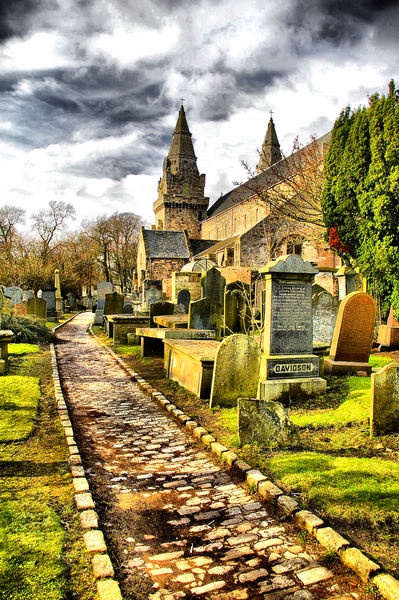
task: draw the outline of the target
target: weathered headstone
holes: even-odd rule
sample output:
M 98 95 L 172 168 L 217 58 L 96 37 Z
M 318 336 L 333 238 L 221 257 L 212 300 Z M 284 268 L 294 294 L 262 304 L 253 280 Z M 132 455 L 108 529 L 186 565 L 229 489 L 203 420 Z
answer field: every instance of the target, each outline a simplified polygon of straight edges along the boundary
M 330 346 L 332 341 L 334 329 L 338 311 L 339 303 L 338 298 L 333 296 L 325 290 L 324 290 L 312 295 L 313 328 L 313 346 L 316 347 L 324 345 Z
M 371 296 L 363 292 L 352 292 L 343 299 L 340 304 L 329 357 L 324 360 L 324 373 L 337 374 L 363 371 L 367 373 L 371 373 L 371 366 L 368 361 L 371 349 L 375 325 L 376 309 L 376 303 Z
M 300 441 L 299 429 L 290 419 L 286 411 L 281 403 L 251 398 L 238 398 L 238 432 L 240 444 L 244 445 L 249 444 L 254 442 L 271 446 L 290 447 L 299 445 Z
M 8 286 L 10 287 L 5 287 L 4 292 L 5 296 L 7 296 L 11 301 L 11 305 L 13 306 L 18 303 L 22 302 L 22 290 L 20 287 L 16 286 Z
M 312 282 L 317 271 L 310 262 L 304 260 L 298 255 L 293 254 L 280 257 L 259 271 L 265 275 L 265 304 L 264 341 L 258 395 L 259 399 L 289 403 L 292 398 L 301 399 L 325 393 L 326 381 L 319 376 L 320 358 L 313 354 L 312 295 Z
M 74 311 L 76 308 L 76 296 L 74 293 L 70 292 L 66 295 L 66 299 L 68 304 L 71 311 Z
M 251 321 L 250 298 L 250 290 L 248 285 L 239 281 L 235 281 L 225 286 L 224 305 L 224 329 L 226 336 L 230 333 L 244 333 L 248 332 L 249 326 Z
M 370 423 L 370 436 L 376 436 L 399 432 L 399 363 L 391 363 L 382 368 L 379 372 L 371 374 L 371 400 Z
M 27 309 L 28 315 L 40 319 L 46 320 L 47 308 L 47 301 L 42 298 L 32 298 L 27 301 Z
M 144 307 L 144 309 L 149 310 L 151 304 L 162 300 L 162 280 L 144 280 L 143 285 L 143 291 L 142 295 Z
M 52 286 L 42 287 L 41 293 L 42 291 L 42 297 L 47 303 L 47 320 L 51 322 L 57 322 L 56 301 L 55 294 L 56 288 Z
M 164 301 L 158 301 L 150 304 L 149 308 L 150 314 L 150 327 L 155 327 L 156 323 L 152 320 L 155 316 L 164 315 L 170 315 L 174 314 L 174 304 L 170 302 Z
M 93 323 L 97 325 L 102 324 L 104 312 L 105 295 L 114 292 L 114 287 L 112 283 L 107 281 L 103 281 L 98 283 L 97 288 L 97 304 L 94 318 Z
M 219 338 L 221 333 L 222 324 L 223 318 L 221 305 L 218 303 L 212 302 L 207 298 L 204 298 L 190 303 L 188 317 L 188 328 L 197 329 L 212 329 L 216 330 L 216 337 Z
M 125 300 L 123 307 L 123 314 L 133 314 L 133 303 L 131 302 L 126 302 Z
M 14 335 L 13 331 L 9 330 L 0 330 L 0 375 L 4 375 L 8 370 L 8 345 L 13 339 Z
M 111 293 L 105 294 L 105 297 L 103 313 L 104 315 L 123 314 L 123 308 L 124 296 L 115 291 Z
M 188 312 L 191 296 L 190 291 L 187 289 L 182 289 L 178 292 L 177 299 L 177 304 L 185 306 L 184 307 L 186 315 Z
M 234 334 L 223 339 L 216 353 L 212 380 L 212 384 L 210 400 L 210 407 L 217 406 L 236 406 L 238 397 L 247 396 L 256 396 L 258 384 L 259 371 L 261 352 L 259 345 L 251 338 L 244 334 Z
M 220 271 L 215 267 L 214 267 L 209 270 L 206 273 L 201 279 L 202 298 L 208 298 L 210 302 L 214 302 L 220 304 L 223 308 L 224 300 L 224 293 L 226 282 L 225 277 L 221 275 Z

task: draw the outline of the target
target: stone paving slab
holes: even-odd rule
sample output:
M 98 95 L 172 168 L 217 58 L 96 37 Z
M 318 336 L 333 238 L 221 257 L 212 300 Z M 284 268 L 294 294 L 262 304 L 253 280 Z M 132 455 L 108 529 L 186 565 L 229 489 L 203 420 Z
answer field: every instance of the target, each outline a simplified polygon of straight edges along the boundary
M 107 547 L 114 562 L 115 579 L 119 581 L 125 599 L 150 599 L 205 598 L 211 600 L 265 598 L 301 598 L 306 599 L 343 597 L 351 585 L 320 564 L 319 556 L 298 543 L 297 539 L 247 487 L 235 481 L 230 470 L 190 434 L 190 429 L 179 422 L 138 385 L 86 330 L 92 315 L 83 313 L 57 332 L 56 352 L 64 391 L 94 504 L 86 491 L 75 496 L 78 509 L 87 511 L 95 508 L 106 542 L 105 547 L 97 529 L 85 537 L 90 549 L 99 544 L 103 552 Z M 106 559 L 97 559 L 97 566 L 106 564 L 106 572 L 113 572 Z

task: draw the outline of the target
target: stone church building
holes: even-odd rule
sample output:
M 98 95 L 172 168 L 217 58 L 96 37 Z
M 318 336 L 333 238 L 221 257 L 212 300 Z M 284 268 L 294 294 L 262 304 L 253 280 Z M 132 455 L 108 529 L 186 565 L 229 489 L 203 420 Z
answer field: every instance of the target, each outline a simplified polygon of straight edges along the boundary
M 332 275 L 340 265 L 339 260 L 323 239 L 324 231 L 320 228 L 311 235 L 304 225 L 274 214 L 271 204 L 266 200 L 269 194 L 281 188 L 284 183 L 279 175 L 284 168 L 289 168 L 290 157 L 283 159 L 273 119 L 270 118 L 263 143 L 256 174 L 218 199 L 209 208 L 209 198 L 205 196 L 205 174 L 199 173 L 191 135 L 183 106 L 181 105 L 168 154 L 163 163 L 162 175 L 158 183 L 158 197 L 154 203 L 155 225 L 152 229 L 142 228 L 137 253 L 138 284 L 140 289 L 144 281 L 162 281 L 162 288 L 167 297 L 171 297 L 171 275 L 185 266 L 185 270 L 197 270 L 195 264 L 219 267 L 228 282 L 240 279 L 249 283 L 251 275 L 270 260 L 282 254 L 296 253 L 301 255 L 303 259 L 312 261 L 319 270 L 316 281 L 334 293 L 334 279 Z M 328 145 L 329 134 L 316 141 L 323 149 Z

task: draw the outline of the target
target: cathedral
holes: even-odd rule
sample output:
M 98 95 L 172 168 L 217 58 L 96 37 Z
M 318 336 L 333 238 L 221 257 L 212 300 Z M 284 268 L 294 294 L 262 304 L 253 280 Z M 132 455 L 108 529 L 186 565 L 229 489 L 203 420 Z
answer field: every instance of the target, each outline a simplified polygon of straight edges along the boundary
M 158 183 L 158 196 L 153 206 L 156 224 L 150 229 L 142 228 L 137 253 L 137 271 L 139 288 L 146 281 L 162 281 L 162 290 L 167 298 L 171 298 L 171 281 L 172 273 L 183 270 L 204 270 L 217 265 L 228 282 L 238 279 L 250 283 L 252 274 L 269 261 L 282 254 L 297 253 L 305 260 L 310 260 L 319 270 L 318 283 L 334 293 L 332 275 L 341 264 L 332 249 L 326 246 L 323 227 L 310 227 L 294 218 L 286 218 L 274 210 L 270 198 L 283 195 L 284 179 L 288 181 L 288 176 L 281 176 L 282 172 L 291 173 L 296 162 L 291 157 L 283 158 L 272 116 L 269 121 L 255 175 L 223 195 L 209 207 L 209 198 L 205 196 L 205 174 L 199 173 L 191 135 L 183 106 L 181 105 L 167 157 L 163 161 L 162 175 Z M 328 134 L 314 142 L 324 152 L 330 139 Z

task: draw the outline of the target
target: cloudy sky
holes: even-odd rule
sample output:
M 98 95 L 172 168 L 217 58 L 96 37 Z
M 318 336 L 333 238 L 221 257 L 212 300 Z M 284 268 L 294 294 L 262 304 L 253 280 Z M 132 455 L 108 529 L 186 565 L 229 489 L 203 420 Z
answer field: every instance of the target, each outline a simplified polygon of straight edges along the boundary
M 129 210 L 153 223 L 152 207 L 182 97 L 201 173 L 206 173 L 206 193 L 212 202 L 233 187 L 233 181 L 246 179 L 240 160 L 256 165 L 271 110 L 283 152 L 289 153 L 296 135 L 304 143 L 329 131 L 343 107 L 367 104 L 367 96 L 377 91 L 384 94 L 392 77 L 399 84 L 399 1 L 381 0 L 0 0 L 0 204 L 25 208 L 28 216 L 55 200 L 73 203 L 77 212 L 76 229 L 82 219 Z

